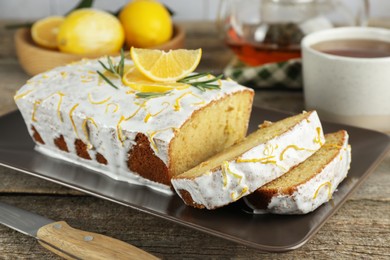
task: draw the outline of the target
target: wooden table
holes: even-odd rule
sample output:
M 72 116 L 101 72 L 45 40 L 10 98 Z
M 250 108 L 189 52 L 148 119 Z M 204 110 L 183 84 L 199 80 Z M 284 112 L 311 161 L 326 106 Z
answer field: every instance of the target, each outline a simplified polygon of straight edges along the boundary
M 0 200 L 38 213 L 55 220 L 64 220 L 74 227 L 111 236 L 141 248 L 159 257 L 166 259 L 200 258 L 227 259 L 272 259 L 276 258 L 297 259 L 307 258 L 324 259 L 390 259 L 390 153 L 385 158 L 368 179 L 308 243 L 297 250 L 281 254 L 267 253 L 222 239 L 110 202 L 87 195 L 4 167 L 0 167 Z M 12 37 L 13 32 L 3 30 L 4 20 L 0 25 L 0 115 L 17 109 L 12 99 L 14 93 L 29 77 L 23 72 L 16 58 Z M 199 68 L 204 71 L 221 72 L 232 56 L 231 52 L 225 48 L 218 38 L 213 23 L 184 23 L 187 30 L 186 48 L 203 48 L 203 58 Z M 23 235 L 0 224 L 0 259 L 58 259 L 58 257 L 40 246 L 33 238 Z M 293 112 L 300 112 L 303 108 L 302 92 L 257 91 L 255 101 L 257 105 Z

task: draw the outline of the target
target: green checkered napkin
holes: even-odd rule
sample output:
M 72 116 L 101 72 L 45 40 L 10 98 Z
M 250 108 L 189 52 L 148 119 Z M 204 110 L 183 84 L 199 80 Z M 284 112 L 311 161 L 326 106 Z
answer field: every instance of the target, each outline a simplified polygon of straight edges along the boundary
M 243 85 L 254 88 L 260 88 L 295 89 L 295 90 L 302 89 L 302 74 L 301 76 L 302 67 L 300 59 L 293 59 L 285 62 L 273 63 L 252 67 L 248 66 L 241 62 L 235 57 L 225 69 L 224 73 L 226 77 L 229 77 L 234 80 Z

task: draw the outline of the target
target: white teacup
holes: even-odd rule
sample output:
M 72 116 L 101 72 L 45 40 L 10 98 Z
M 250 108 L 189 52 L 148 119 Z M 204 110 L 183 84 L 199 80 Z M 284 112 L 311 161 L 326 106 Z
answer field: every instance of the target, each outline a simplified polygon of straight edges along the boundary
M 318 44 L 326 41 L 343 40 L 379 40 L 390 44 L 390 30 L 378 28 L 360 27 L 344 27 L 320 31 L 309 35 L 304 38 L 302 42 L 303 75 L 304 85 L 304 94 L 306 109 L 316 109 L 322 119 L 330 121 L 374 129 L 385 132 L 390 132 L 390 56 L 384 57 L 371 58 L 351 57 L 328 54 L 321 50 L 314 49 Z

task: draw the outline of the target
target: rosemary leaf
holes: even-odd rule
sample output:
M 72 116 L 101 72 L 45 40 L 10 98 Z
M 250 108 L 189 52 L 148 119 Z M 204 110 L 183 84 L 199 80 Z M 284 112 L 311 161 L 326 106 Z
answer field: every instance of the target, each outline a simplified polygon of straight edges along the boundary
M 107 60 L 108 66 L 99 60 L 98 61 L 101 66 L 107 71 L 120 78 L 122 78 L 124 74 L 125 61 L 125 57 L 123 49 L 122 48 L 120 53 L 121 55 L 120 60 L 117 65 L 114 65 L 110 56 L 107 56 Z M 110 85 L 115 88 L 118 89 L 118 87 L 109 80 L 104 74 L 99 71 L 96 72 L 99 74 L 100 78 L 101 77 Z
M 123 49 L 123 47 L 120 52 L 121 58 L 118 66 L 119 68 L 118 70 L 119 74 L 121 77 L 122 78 L 124 74 L 124 65 L 125 57 Z
M 179 80 L 178 81 L 178 82 L 185 83 L 186 83 L 191 80 L 207 76 L 208 75 L 210 74 L 207 73 L 200 73 L 192 75 L 191 75 Z
M 209 80 L 199 82 L 202 83 L 209 83 L 217 81 L 223 77 L 223 74 L 222 74 L 220 75 L 219 75 L 216 77 Z M 198 82 L 193 82 L 196 83 Z
M 166 92 L 140 92 L 136 93 L 136 96 L 139 98 L 146 98 L 146 99 L 159 97 L 167 95 L 167 94 L 171 92 L 170 91 Z
M 218 89 L 220 88 L 219 85 L 207 84 L 196 84 L 198 85 L 193 85 L 193 87 L 197 88 L 203 92 L 205 92 L 208 88 L 209 90 L 214 89 Z
M 209 84 L 215 82 L 216 82 L 222 78 L 223 76 L 223 74 L 217 76 L 208 80 L 200 81 L 192 81 L 192 80 L 204 77 L 210 74 L 208 73 L 197 73 L 199 74 L 192 75 L 184 78 L 178 81 L 179 82 L 189 84 L 197 88 L 203 92 L 204 92 L 208 89 L 220 89 L 220 88 L 219 84 Z
M 107 56 L 107 61 L 109 65 L 110 69 L 109 72 L 110 70 L 113 74 L 117 74 L 117 72 L 114 65 L 113 64 L 111 59 L 110 56 Z
M 110 69 L 106 67 L 106 65 L 102 62 L 99 60 L 98 61 L 103 68 L 108 71 L 110 71 Z
M 118 87 L 114 84 L 105 76 L 99 71 L 96 71 L 99 75 L 101 77 L 110 85 L 116 89 L 118 89 Z
M 200 86 L 211 89 L 218 89 L 221 87 L 219 85 L 213 84 L 201 84 Z
M 207 91 L 206 90 L 204 87 L 200 86 L 193 86 L 195 87 L 202 91 L 203 92 Z

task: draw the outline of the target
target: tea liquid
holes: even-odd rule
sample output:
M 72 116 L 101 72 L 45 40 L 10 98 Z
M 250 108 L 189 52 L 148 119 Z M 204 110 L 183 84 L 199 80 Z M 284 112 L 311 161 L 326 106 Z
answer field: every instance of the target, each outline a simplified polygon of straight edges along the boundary
M 225 43 L 233 50 L 240 60 L 251 66 L 255 66 L 270 63 L 281 62 L 296 58 L 300 58 L 301 54 L 300 46 L 300 42 L 304 35 L 296 24 L 288 23 L 283 23 L 279 24 L 269 24 L 265 26 L 259 26 L 255 27 L 249 26 L 243 26 L 241 35 L 231 28 L 228 32 L 228 35 Z
M 299 47 L 293 46 L 286 48 L 277 48 L 270 46 L 266 44 L 260 44 L 254 45 L 246 43 L 237 43 L 229 41 L 228 40 L 227 44 L 233 51 L 237 55 L 239 59 L 247 64 L 252 66 L 256 66 L 268 63 L 287 61 L 287 60 L 301 57 L 301 52 Z
M 390 42 L 388 42 L 377 40 L 355 39 L 344 39 L 342 40 L 336 40 L 326 41 L 315 44 L 311 46 L 314 49 L 325 53 L 339 56 L 361 58 L 375 58 L 390 57 Z

